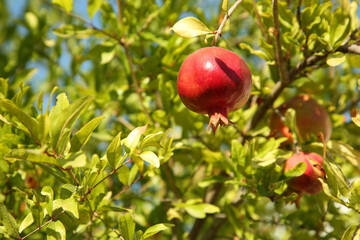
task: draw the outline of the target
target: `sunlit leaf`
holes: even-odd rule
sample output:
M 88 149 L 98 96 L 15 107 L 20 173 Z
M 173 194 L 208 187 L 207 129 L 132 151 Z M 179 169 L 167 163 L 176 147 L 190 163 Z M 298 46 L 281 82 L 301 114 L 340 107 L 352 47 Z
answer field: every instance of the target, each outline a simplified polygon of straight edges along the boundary
M 156 154 L 150 151 L 145 151 L 140 154 L 139 155 L 140 158 L 154 166 L 154 167 L 159 168 L 160 166 L 160 162 Z
M 31 212 L 30 211 L 21 223 L 19 227 L 19 233 L 20 233 L 25 229 L 31 225 L 34 221 L 33 217 Z
M 7 231 L 9 235 L 13 237 L 18 238 L 18 227 L 16 222 L 13 216 L 9 213 L 7 209 L 3 203 L 0 203 L 0 215 L 2 222 L 2 223 L 6 228 Z
M 343 63 L 344 61 L 345 63 L 345 56 L 344 54 L 340 52 L 336 52 L 336 53 L 331 54 L 328 56 L 326 61 L 329 66 L 334 67 L 335 67 Z
M 79 219 L 79 203 L 75 198 L 71 197 L 72 198 L 62 199 L 61 202 L 61 207 L 68 213 L 77 219 Z
M 5 160 L 6 160 L 12 163 L 16 161 L 27 161 L 39 163 L 44 163 L 49 164 L 58 165 L 59 163 L 56 158 L 55 158 L 44 153 L 45 152 L 41 149 L 15 149 L 5 155 Z
M 66 230 L 63 224 L 59 221 L 53 221 L 48 224 L 46 231 L 47 236 L 47 240 L 66 240 Z
M 124 240 L 133 240 L 135 233 L 135 223 L 130 213 L 125 213 L 127 214 L 120 215 L 119 220 L 119 227 Z
M 71 147 L 70 152 L 76 152 L 80 150 L 88 141 L 89 140 L 91 135 L 95 129 L 99 124 L 102 119 L 104 119 L 105 118 L 101 116 L 93 119 L 81 128 L 71 139 Z
M 300 162 L 300 163 L 296 165 L 296 166 L 289 170 L 285 173 L 285 176 L 290 178 L 300 176 L 304 173 L 307 167 L 307 164 L 304 162 Z
M 225 12 L 229 11 L 228 10 L 228 0 L 223 0 L 222 2 L 221 9 Z
M 212 32 L 206 26 L 206 25 L 196 18 L 192 17 L 187 17 L 178 21 L 172 28 L 173 31 L 180 36 L 186 38 L 190 38 L 202 35 L 211 34 Z
M 55 4 L 59 5 L 60 6 L 64 9 L 65 9 L 65 11 L 69 13 L 72 9 L 73 5 L 73 0 L 52 0 L 52 3 Z
M 0 99 L 0 107 L 4 108 L 13 115 L 25 126 L 28 131 L 28 132 L 36 142 L 40 142 L 38 137 L 39 133 L 39 128 L 38 121 L 28 115 L 15 105 L 12 101 L 5 99 Z
M 87 96 L 79 99 L 75 101 L 64 109 L 65 108 L 61 107 L 62 108 L 61 112 L 57 115 L 56 116 L 54 112 L 54 117 L 50 113 L 50 118 L 55 122 L 52 122 L 51 129 L 50 134 L 51 132 L 51 138 L 53 150 L 56 152 L 60 142 L 67 129 L 71 129 L 71 128 L 74 124 L 82 112 L 84 112 L 89 106 L 93 99 L 93 97 Z
M 100 7 L 102 2 L 102 0 L 89 0 L 88 3 L 88 5 L 87 10 L 90 18 L 94 17 L 93 16 Z
M 128 151 L 130 156 L 134 151 L 138 145 L 140 138 L 145 132 L 147 128 L 147 125 L 144 126 L 135 128 L 123 141 L 127 149 L 127 153 Z
M 114 139 L 113 139 L 108 148 L 106 152 L 106 154 L 109 164 L 113 169 L 117 168 L 118 165 L 122 163 L 119 162 L 123 154 L 123 150 L 121 142 L 121 133 L 120 131 Z
M 174 226 L 173 224 L 167 224 L 161 223 L 150 227 L 145 231 L 143 235 L 143 239 L 146 239 L 156 234 L 161 231 L 163 231 L 170 228 Z

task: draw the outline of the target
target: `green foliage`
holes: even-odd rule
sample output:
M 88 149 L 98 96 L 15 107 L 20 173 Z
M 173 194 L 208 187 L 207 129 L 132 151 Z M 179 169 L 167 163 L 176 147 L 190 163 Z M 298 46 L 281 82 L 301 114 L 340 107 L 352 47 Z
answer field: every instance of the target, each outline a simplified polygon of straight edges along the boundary
M 235 8 L 231 8 L 240 1 L 219 1 L 216 6 L 205 1 L 123 1 L 90 0 L 86 1 L 54 0 L 50 1 L 27 1 L 18 15 L 9 10 L 10 1 L 0 2 L 0 238 L 26 239 L 212 239 L 356 239 L 359 235 L 360 189 L 359 172 L 360 160 L 359 73 L 360 66 L 358 1 L 294 1 L 244 0 Z M 220 38 L 214 44 L 231 50 L 243 57 L 252 71 L 253 87 L 250 100 L 241 110 L 231 113 L 228 117 L 237 125 L 220 128 L 215 135 L 206 131 L 207 117 L 190 111 L 183 105 L 177 93 L 176 80 L 181 63 L 193 51 L 209 45 L 206 40 L 216 35 Z M 290 108 L 282 118 L 292 132 L 293 142 L 285 138 L 272 138 L 268 117 L 285 100 L 301 93 L 309 94 L 328 110 L 333 124 L 331 140 L 325 143 L 314 140 L 301 142 L 295 121 L 297 112 Z M 326 180 L 320 180 L 324 189 L 320 194 L 300 196 L 288 188 L 287 182 L 292 178 L 302 175 L 307 167 L 302 163 L 284 174 L 284 162 L 297 150 L 323 154 Z M 278 14 L 280 25 L 275 27 L 274 14 Z M 223 28 L 218 29 L 225 16 L 229 18 Z M 281 72 L 280 63 L 284 66 L 285 72 Z

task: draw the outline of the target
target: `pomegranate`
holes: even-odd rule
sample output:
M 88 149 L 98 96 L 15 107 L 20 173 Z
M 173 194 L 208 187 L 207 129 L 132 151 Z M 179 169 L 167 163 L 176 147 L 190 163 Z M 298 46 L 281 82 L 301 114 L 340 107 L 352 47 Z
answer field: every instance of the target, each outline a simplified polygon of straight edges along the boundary
M 313 99 L 309 95 L 303 94 L 294 97 L 284 103 L 278 107 L 279 112 L 284 115 L 287 109 L 292 108 L 296 111 L 296 125 L 301 139 L 306 141 L 310 140 L 312 134 L 316 135 L 320 132 L 323 132 L 325 141 L 329 140 L 331 135 L 332 130 L 332 126 L 331 121 L 327 112 L 324 107 L 320 105 Z M 272 113 L 270 120 L 270 124 L 271 132 L 270 136 L 279 137 L 288 137 L 289 141 L 288 142 L 292 140 L 291 133 L 289 129 L 281 120 L 277 113 Z
M 319 154 L 315 153 L 308 153 L 300 152 L 299 154 L 295 153 L 286 161 L 284 171 L 286 172 L 290 170 L 294 167 L 301 162 L 305 162 L 307 166 L 305 172 L 300 176 L 292 178 L 288 183 L 290 189 L 294 190 L 300 194 L 304 193 L 311 194 L 317 194 L 322 190 L 322 186 L 318 178 L 325 179 L 325 172 L 323 166 L 323 158 Z
M 227 117 L 227 113 L 240 109 L 246 102 L 249 98 L 252 86 L 251 73 L 245 61 L 236 54 L 228 50 L 217 47 L 207 47 L 198 50 L 189 55 L 184 61 L 180 69 L 178 77 L 177 85 L 179 96 L 186 107 L 192 111 L 202 114 L 208 114 L 210 119 L 208 129 L 212 128 L 214 134 L 219 125 L 224 125 L 233 124 Z

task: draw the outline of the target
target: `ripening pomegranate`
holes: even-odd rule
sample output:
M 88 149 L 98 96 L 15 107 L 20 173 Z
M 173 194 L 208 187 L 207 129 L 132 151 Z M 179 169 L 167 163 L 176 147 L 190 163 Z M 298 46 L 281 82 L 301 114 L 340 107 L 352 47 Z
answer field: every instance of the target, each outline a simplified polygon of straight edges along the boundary
M 251 73 L 245 61 L 236 54 L 228 50 L 217 47 L 206 47 L 198 50 L 189 55 L 184 61 L 180 69 L 178 77 L 177 86 L 179 95 L 182 101 L 187 108 L 195 112 L 202 114 L 208 114 L 210 119 L 208 128 L 212 127 L 214 133 L 219 125 L 227 125 L 232 122 L 227 118 L 227 113 L 240 109 L 246 102 L 249 98 L 252 86 Z
M 325 141 L 329 140 L 331 135 L 332 130 L 332 126 L 331 121 L 327 112 L 324 107 L 320 105 L 313 99 L 309 95 L 303 94 L 299 95 L 294 97 L 284 103 L 278 107 L 279 112 L 284 115 L 287 109 L 292 108 L 296 111 L 296 125 L 301 139 L 306 141 L 310 140 L 312 134 L 318 135 L 318 132 L 323 132 Z M 288 127 L 281 121 L 277 113 L 272 113 L 270 120 L 271 136 L 277 137 L 288 137 L 290 141 L 292 139 L 291 134 Z
M 307 167 L 303 175 L 296 177 L 292 178 L 288 183 L 289 187 L 293 190 L 300 193 L 315 194 L 319 193 L 322 189 L 322 185 L 318 179 L 319 178 L 325 179 L 325 172 L 323 166 L 323 158 L 319 154 L 315 153 L 308 153 L 300 152 L 299 154 L 295 153 L 290 158 L 286 160 L 285 167 L 284 171 L 286 172 L 290 170 L 294 167 L 301 162 L 306 162 Z

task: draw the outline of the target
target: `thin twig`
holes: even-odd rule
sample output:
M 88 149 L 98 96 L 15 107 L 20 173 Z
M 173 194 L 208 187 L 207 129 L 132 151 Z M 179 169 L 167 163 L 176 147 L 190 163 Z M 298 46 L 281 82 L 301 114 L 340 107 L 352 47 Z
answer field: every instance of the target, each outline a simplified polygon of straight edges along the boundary
M 258 26 L 259 26 L 262 33 L 268 43 L 272 43 L 271 37 L 270 39 L 269 36 L 266 31 L 264 25 L 262 24 L 261 17 L 257 8 L 255 0 L 252 0 L 254 12 L 256 17 L 256 22 Z
M 219 37 L 221 36 L 222 30 L 224 28 L 225 24 L 232 14 L 236 8 L 243 0 L 237 0 L 233 5 L 228 11 L 225 15 L 220 25 L 215 34 L 214 40 L 213 40 L 212 44 L 214 47 Z
M 182 195 L 179 191 L 179 189 L 177 188 L 175 180 L 173 176 L 174 176 L 174 174 L 172 170 L 169 166 L 169 164 L 167 161 L 165 164 L 164 162 L 164 167 L 165 171 L 168 181 L 169 184 L 171 188 L 175 195 L 176 200 L 177 199 L 181 199 L 181 195 Z
M 118 14 L 118 20 L 120 25 L 122 25 L 122 16 L 121 5 L 120 0 L 117 0 Z
M 62 12 L 68 16 L 74 18 L 91 27 L 91 29 L 92 29 L 105 35 L 117 41 L 119 44 L 124 45 L 125 45 L 125 40 L 117 36 L 102 29 L 96 27 L 93 23 L 89 22 L 83 18 L 70 12 L 64 11 L 66 10 L 46 0 L 41 0 L 45 3 Z
M 65 210 L 62 211 L 57 215 L 54 217 L 53 217 L 49 220 L 39 227 L 38 227 L 28 234 L 22 238 L 19 239 L 22 240 L 30 236 L 36 232 L 40 230 L 47 225 L 53 221 L 55 221 L 58 217 L 64 213 L 65 213 Z
M 144 104 L 143 96 L 142 95 L 142 91 L 140 88 L 140 86 L 136 76 L 131 56 L 127 45 L 124 45 L 124 48 L 125 52 L 128 62 L 131 76 L 134 84 L 135 90 L 139 98 L 140 103 L 143 110 L 143 111 L 151 123 L 154 123 L 145 105 Z
M 125 187 L 118 193 L 111 198 L 113 200 L 117 199 L 117 198 L 130 188 L 132 185 L 136 183 L 144 177 L 142 175 L 138 175 L 140 176 L 136 179 L 129 185 Z
M 83 202 L 87 196 L 88 195 L 91 193 L 94 188 L 95 188 L 104 181 L 118 171 L 118 170 L 131 161 L 130 158 L 128 161 L 124 161 L 119 167 L 115 169 L 107 175 L 94 185 L 88 189 L 88 191 L 82 196 L 81 197 L 79 200 L 79 202 Z
M 74 181 L 77 186 L 79 186 L 79 182 L 71 171 L 72 167 L 70 167 L 66 169 L 65 170 Z
M 299 24 L 300 30 L 302 26 L 301 19 L 301 10 L 302 0 L 299 0 L 297 8 L 297 20 Z
M 283 58 L 281 46 L 282 46 L 281 39 L 281 35 L 279 19 L 278 6 L 278 2 L 277 0 L 273 0 L 272 2 L 273 8 L 273 12 L 274 24 L 276 32 L 275 31 L 276 45 L 276 51 L 275 53 L 277 57 L 277 63 L 279 67 L 281 80 L 286 83 L 289 81 L 288 75 L 287 74 L 287 70 L 286 63 Z

